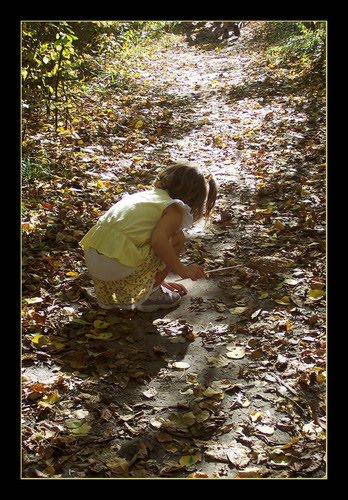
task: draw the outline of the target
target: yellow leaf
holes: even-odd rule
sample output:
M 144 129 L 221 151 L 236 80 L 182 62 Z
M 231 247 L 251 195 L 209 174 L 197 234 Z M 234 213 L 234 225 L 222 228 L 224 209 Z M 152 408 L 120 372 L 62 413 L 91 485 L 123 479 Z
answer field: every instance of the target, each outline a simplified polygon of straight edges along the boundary
M 275 302 L 282 305 L 290 305 L 290 300 L 289 296 L 284 296 L 278 299 L 274 299 Z
M 325 292 L 323 290 L 319 289 L 313 289 L 315 290 L 310 290 L 308 294 L 309 298 L 314 301 L 319 300 L 323 297 Z
M 138 129 L 142 127 L 144 123 L 141 119 L 139 120 L 135 123 L 135 128 Z
M 293 326 L 290 320 L 287 320 L 285 324 L 286 330 L 287 334 L 288 333 L 292 330 Z
M 58 392 L 59 391 L 54 391 L 54 392 L 45 396 L 44 397 L 43 399 L 38 402 L 38 405 L 45 408 L 48 407 L 49 407 L 55 403 L 60 400 L 60 396 Z
M 35 227 L 34 225 L 29 222 L 23 222 L 22 225 L 22 229 L 27 232 L 32 231 Z
M 39 333 L 35 335 L 31 340 L 33 343 L 41 346 L 49 343 L 49 338 L 46 336 Z
M 179 392 L 184 395 L 189 395 L 193 394 L 194 391 L 192 389 L 188 388 L 189 389 L 181 389 Z
M 260 299 L 264 299 L 268 297 L 269 295 L 270 294 L 266 291 L 260 291 L 259 296 Z
M 221 143 L 222 141 L 222 137 L 218 135 L 217 135 L 213 137 L 213 141 L 216 143 Z
M 224 392 L 220 389 L 215 389 L 211 387 L 208 387 L 203 393 L 204 396 L 209 398 L 214 396 L 218 394 L 222 394 Z
M 230 309 L 230 312 L 235 315 L 238 315 L 243 313 L 249 308 L 246 306 L 244 307 L 237 307 Z
M 71 429 L 71 432 L 76 435 L 87 435 L 91 429 L 91 427 L 89 424 L 85 423 L 84 423 L 78 427 Z
M 76 277 L 74 276 L 79 276 L 79 273 L 78 273 L 74 271 L 68 271 L 67 273 L 66 271 L 66 276 L 72 276 Z
M 201 411 L 195 415 L 196 421 L 200 423 L 204 422 L 210 418 L 210 414 L 207 410 L 203 410 Z
M 201 460 L 201 455 L 202 454 L 198 453 L 194 455 L 186 455 L 181 457 L 179 461 L 179 464 L 183 466 L 190 466 Z
M 93 324 L 96 329 L 105 329 L 109 327 L 110 325 L 111 324 L 105 321 L 99 320 L 95 320 Z
M 250 413 L 250 417 L 253 422 L 255 422 L 259 420 L 260 420 L 263 415 L 263 412 L 259 411 L 253 411 Z
M 286 226 L 278 220 L 275 220 L 273 224 L 273 225 L 277 231 L 281 231 L 285 229 Z
M 194 424 L 196 420 L 195 415 L 194 416 L 193 412 L 186 412 L 186 413 L 182 415 L 182 416 L 179 420 L 179 424 L 183 424 L 184 426 L 188 427 Z
M 76 428 L 81 426 L 82 425 L 82 421 L 76 418 L 67 418 L 64 423 L 65 427 L 66 427 L 70 429 Z
M 103 188 L 105 184 L 104 185 L 103 181 L 99 180 L 96 182 L 96 187 L 101 188 Z
M 194 373 L 191 373 L 186 376 L 186 383 L 189 384 L 193 385 L 197 385 L 199 384 L 198 379 L 198 374 Z
M 83 145 L 84 143 L 85 142 L 81 139 L 80 138 L 77 142 L 78 145 Z

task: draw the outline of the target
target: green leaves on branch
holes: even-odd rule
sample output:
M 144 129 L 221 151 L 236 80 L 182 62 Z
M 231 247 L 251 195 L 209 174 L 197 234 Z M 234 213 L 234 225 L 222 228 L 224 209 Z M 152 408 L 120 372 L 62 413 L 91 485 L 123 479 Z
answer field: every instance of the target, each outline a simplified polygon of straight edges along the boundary
M 128 57 L 134 48 L 142 53 L 147 39 L 159 36 L 172 23 L 165 21 L 133 21 L 129 22 L 105 21 L 60 21 L 56 22 L 44 21 L 22 22 L 22 90 L 24 114 L 36 111 L 54 117 L 55 131 L 58 127 L 58 120 L 65 120 L 65 129 L 71 118 L 71 110 L 74 106 L 76 95 L 82 88 L 84 80 L 95 71 L 94 64 L 95 56 L 101 51 L 114 57 L 116 54 Z

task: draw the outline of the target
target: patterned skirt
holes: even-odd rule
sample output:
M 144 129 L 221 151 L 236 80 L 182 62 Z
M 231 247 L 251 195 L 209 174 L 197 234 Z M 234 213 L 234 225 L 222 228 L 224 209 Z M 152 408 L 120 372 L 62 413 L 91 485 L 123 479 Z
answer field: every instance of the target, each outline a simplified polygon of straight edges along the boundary
M 92 275 L 94 286 L 99 304 L 108 308 L 118 307 L 118 308 L 131 310 L 136 308 L 139 304 L 148 298 L 152 291 L 155 281 L 155 275 L 160 271 L 165 269 L 165 264 L 156 256 L 151 251 L 149 255 L 139 267 L 135 268 L 133 272 L 124 278 L 117 280 L 110 281 L 98 279 Z

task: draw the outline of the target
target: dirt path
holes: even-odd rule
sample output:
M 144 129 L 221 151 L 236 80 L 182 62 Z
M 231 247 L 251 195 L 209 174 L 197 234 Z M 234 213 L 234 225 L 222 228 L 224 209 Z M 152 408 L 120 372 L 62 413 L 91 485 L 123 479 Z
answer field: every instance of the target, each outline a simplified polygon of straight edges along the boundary
M 38 350 L 39 363 L 24 365 L 23 372 L 29 390 L 30 402 L 24 406 L 25 477 L 173 478 L 200 477 L 230 478 L 243 477 L 321 477 L 325 474 L 324 451 L 324 368 L 322 363 L 325 332 L 323 300 L 308 300 L 309 280 L 322 282 L 323 262 L 320 223 L 305 233 L 300 212 L 289 212 L 295 201 L 289 203 L 301 182 L 304 146 L 310 143 L 312 157 L 307 165 L 310 169 L 322 154 L 323 130 L 307 126 L 310 118 L 306 108 L 311 87 L 290 86 L 274 78 L 257 38 L 263 27 L 247 25 L 238 40 L 231 40 L 219 50 L 198 45 L 189 47 L 182 40 L 176 48 L 156 53 L 139 72 L 168 111 L 167 127 L 160 140 L 140 149 L 144 158 L 155 158 L 158 164 L 184 159 L 209 168 L 215 175 L 220 186 L 217 212 L 210 227 L 199 226 L 189 231 L 186 261 L 204 262 L 210 268 L 240 265 L 232 271 L 223 271 L 197 283 L 185 282 L 189 292 L 179 308 L 168 313 L 138 314 L 126 317 L 92 308 L 87 296 L 79 301 L 65 304 L 73 318 L 59 334 L 48 350 Z M 138 152 L 134 149 L 131 154 L 124 154 L 123 161 L 128 161 Z M 39 417 L 33 406 L 40 400 Z M 285 164 L 287 178 L 281 178 Z M 250 262 L 257 256 L 261 262 Z

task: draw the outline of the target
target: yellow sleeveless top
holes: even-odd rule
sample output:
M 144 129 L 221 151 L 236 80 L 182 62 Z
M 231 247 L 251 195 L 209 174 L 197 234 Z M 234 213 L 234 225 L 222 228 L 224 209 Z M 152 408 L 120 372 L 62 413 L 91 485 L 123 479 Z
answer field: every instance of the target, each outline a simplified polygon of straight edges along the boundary
M 154 188 L 153 190 L 145 191 L 125 196 L 108 210 L 88 232 L 79 243 L 83 249 L 93 248 L 103 255 L 115 259 L 122 264 L 134 267 L 140 266 L 150 253 L 151 247 L 150 242 L 152 232 L 167 207 L 175 202 L 183 212 L 183 218 L 181 229 L 192 225 L 193 221 L 189 206 L 177 199 L 172 199 L 167 192 L 161 189 Z

